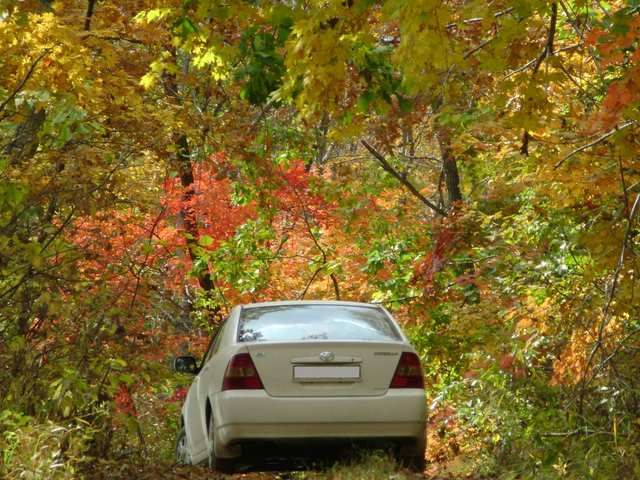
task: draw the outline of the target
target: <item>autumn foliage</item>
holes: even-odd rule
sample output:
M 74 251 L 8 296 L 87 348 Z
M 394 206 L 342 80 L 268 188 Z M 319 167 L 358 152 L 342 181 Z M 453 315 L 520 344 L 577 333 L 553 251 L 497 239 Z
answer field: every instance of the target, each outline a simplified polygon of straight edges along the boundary
M 431 475 L 455 478 L 635 478 L 639 476 L 640 335 L 638 290 L 640 43 L 640 10 L 635 1 L 324 1 L 296 2 L 0 0 L 0 331 L 0 478 L 74 478 L 108 462 L 170 466 L 180 408 L 189 380 L 170 372 L 175 355 L 203 353 L 211 336 L 234 304 L 279 299 L 339 299 L 382 303 L 402 320 L 423 361 L 428 387 Z

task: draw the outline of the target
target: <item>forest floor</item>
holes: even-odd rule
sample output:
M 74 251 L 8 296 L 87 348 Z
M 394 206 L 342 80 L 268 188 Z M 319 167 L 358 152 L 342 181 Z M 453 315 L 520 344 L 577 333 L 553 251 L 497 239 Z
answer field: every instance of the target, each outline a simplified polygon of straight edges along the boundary
M 151 480 L 162 479 L 180 480 L 185 479 L 193 480 L 216 479 L 243 480 L 352 480 L 379 479 L 410 480 L 427 478 L 435 480 L 453 480 L 457 477 L 434 475 L 428 472 L 424 474 L 414 473 L 404 469 L 388 469 L 368 468 L 365 464 L 357 466 L 342 466 L 325 470 L 292 470 L 240 472 L 232 475 L 226 475 L 215 473 L 205 467 L 163 466 L 156 466 L 134 467 L 130 465 L 123 469 L 109 468 L 91 473 L 87 477 L 99 480 L 106 479 L 122 480 L 127 479 Z
M 290 445 L 278 447 L 262 446 L 246 452 L 242 459 L 236 466 L 236 473 L 232 475 L 219 474 L 204 466 L 186 466 L 174 464 L 168 450 L 156 455 L 147 450 L 147 455 L 123 454 L 122 461 L 110 459 L 99 460 L 97 466 L 85 476 L 90 479 L 103 480 L 148 480 L 165 479 L 174 480 L 183 479 L 202 480 L 206 479 L 253 480 L 368 480 L 372 479 L 399 480 L 490 480 L 487 476 L 476 474 L 480 466 L 478 452 L 470 451 L 462 452 L 447 448 L 438 436 L 429 435 L 427 453 L 427 465 L 424 472 L 417 473 L 402 465 L 391 451 L 383 448 L 360 445 L 335 444 L 315 445 L 311 447 Z
M 483 480 L 479 477 L 451 473 L 445 465 L 437 464 L 428 465 L 424 473 L 415 473 L 398 465 L 393 458 L 385 454 L 374 452 L 354 458 L 343 458 L 332 464 L 324 461 L 309 468 L 302 465 L 290 462 L 261 463 L 250 468 L 245 467 L 233 475 L 218 474 L 205 467 L 199 466 L 182 466 L 162 464 L 152 465 L 135 465 L 124 463 L 106 463 L 86 477 L 98 480 L 116 480 L 125 479 L 150 480 L 163 479 L 180 480 L 184 479 L 195 480 L 213 479 L 246 480 L 366 480 L 373 479 L 406 480 L 428 479 L 433 480 Z

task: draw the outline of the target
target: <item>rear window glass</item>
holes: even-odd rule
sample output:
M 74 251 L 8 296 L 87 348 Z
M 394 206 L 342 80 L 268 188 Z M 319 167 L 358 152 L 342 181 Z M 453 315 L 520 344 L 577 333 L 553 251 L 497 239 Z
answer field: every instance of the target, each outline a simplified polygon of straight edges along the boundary
M 238 333 L 238 341 L 243 342 L 263 341 L 322 340 L 364 340 L 377 341 L 400 340 L 401 338 L 392 322 L 382 310 L 372 307 L 325 305 L 277 306 L 253 307 L 242 310 Z

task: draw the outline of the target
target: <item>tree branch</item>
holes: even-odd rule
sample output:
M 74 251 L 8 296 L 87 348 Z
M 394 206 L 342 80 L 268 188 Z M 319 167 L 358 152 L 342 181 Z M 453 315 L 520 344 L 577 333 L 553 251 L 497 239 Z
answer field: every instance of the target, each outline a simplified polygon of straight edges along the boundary
M 568 437 L 580 435 L 595 435 L 599 434 L 606 435 L 613 435 L 611 432 L 605 431 L 590 430 L 587 428 L 583 428 L 565 432 L 542 432 L 539 434 L 543 437 Z
M 538 57 L 528 62 L 524 65 L 511 72 L 506 75 L 503 80 L 505 80 L 516 74 L 523 72 L 536 63 L 539 57 Z M 583 46 L 582 42 L 577 44 L 569 45 L 565 47 L 560 48 L 553 53 L 559 53 L 574 50 Z
M 419 192 L 416 187 L 400 174 L 391 166 L 380 152 L 379 152 L 364 139 L 360 141 L 364 147 L 378 160 L 384 170 L 386 171 L 403 184 L 414 196 L 431 209 L 442 216 L 447 216 L 447 212 L 436 205 Z
M 30 66 L 26 74 L 10 95 L 0 105 L 0 112 L 2 112 L 8 103 L 20 92 L 27 82 L 32 75 L 37 65 L 50 51 L 50 49 L 47 49 L 41 53 Z
M 298 299 L 300 300 L 304 300 L 309 288 L 325 265 L 323 264 L 318 268 L 316 269 L 311 277 L 307 283 L 303 291 L 299 296 Z
M 630 120 L 618 126 L 606 133 L 602 135 L 593 141 L 582 146 L 574 150 L 567 155 L 559 161 L 554 165 L 554 169 L 558 168 L 567 160 L 571 158 L 579 153 L 592 147 L 598 144 L 603 142 L 617 132 L 622 130 L 636 123 L 635 120 Z
M 125 37 L 114 35 L 107 35 L 105 36 L 96 34 L 92 32 L 88 33 L 80 34 L 79 36 L 81 39 L 94 38 L 101 40 L 111 41 L 116 42 L 127 42 L 132 44 L 143 45 L 146 43 L 141 40 L 135 38 Z
M 551 6 L 552 7 L 552 11 L 548 35 L 544 50 L 538 58 L 535 64 L 534 63 L 533 74 L 535 75 L 546 57 L 553 56 L 554 52 L 554 41 L 557 23 L 557 19 L 558 9 L 557 2 L 553 2 Z
M 302 216 L 308 232 L 312 239 L 316 247 L 320 251 L 323 262 L 313 275 L 302 294 L 301 299 L 303 299 L 306 294 L 308 289 L 315 278 L 320 271 L 327 266 L 328 259 L 326 251 L 320 244 L 314 234 L 308 219 L 306 210 L 303 203 L 301 202 L 303 212 Z M 336 300 L 340 300 L 340 291 L 336 276 L 332 271 L 329 275 L 333 285 L 336 298 Z
M 94 11 L 96 0 L 88 0 L 87 10 L 85 19 L 84 28 L 85 31 L 89 31 L 91 26 L 91 22 Z
M 497 37 L 493 36 L 477 45 L 477 46 L 467 51 L 463 56 L 464 59 L 466 59 L 483 48 L 490 43 Z
M 386 300 L 374 301 L 369 302 L 372 304 L 383 304 L 398 303 L 412 300 L 420 298 L 424 298 L 424 296 L 422 295 L 416 295 L 412 296 L 408 296 L 399 298 L 394 298 Z
M 506 15 L 514 11 L 514 7 L 510 7 L 506 9 L 495 13 L 493 17 L 497 19 L 502 16 Z M 485 20 L 484 18 L 480 17 L 468 19 L 462 21 L 463 24 L 468 25 L 481 22 Z M 456 28 L 459 24 L 455 22 L 451 22 L 444 27 L 447 29 Z
M 587 378 L 591 366 L 596 354 L 603 346 L 603 339 L 606 328 L 610 320 L 610 309 L 616 293 L 620 275 L 623 267 L 626 254 L 626 249 L 631 239 L 633 228 L 634 220 L 640 209 L 640 194 L 638 194 L 635 200 L 627 221 L 627 225 L 618 260 L 611 282 L 608 294 L 607 302 L 603 312 L 603 317 L 598 327 L 598 336 L 589 354 L 585 367 L 583 377 L 581 381 L 579 404 L 578 410 L 582 413 L 582 406 L 586 389 L 591 382 L 595 377 L 595 373 Z

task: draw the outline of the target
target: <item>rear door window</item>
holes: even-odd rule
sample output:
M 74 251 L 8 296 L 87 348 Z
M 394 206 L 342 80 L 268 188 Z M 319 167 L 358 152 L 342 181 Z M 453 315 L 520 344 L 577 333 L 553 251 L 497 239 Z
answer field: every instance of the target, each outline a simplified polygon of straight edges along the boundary
M 227 324 L 229 323 L 227 318 L 223 323 L 218 329 L 211 341 L 209 348 L 206 355 L 203 360 L 201 367 L 204 366 L 219 349 L 222 337 L 223 337 L 224 330 Z
M 357 306 L 323 305 L 285 305 L 242 308 L 238 331 L 238 342 L 277 341 L 353 340 L 374 341 L 400 341 L 401 337 L 397 329 L 383 310 L 375 307 Z

